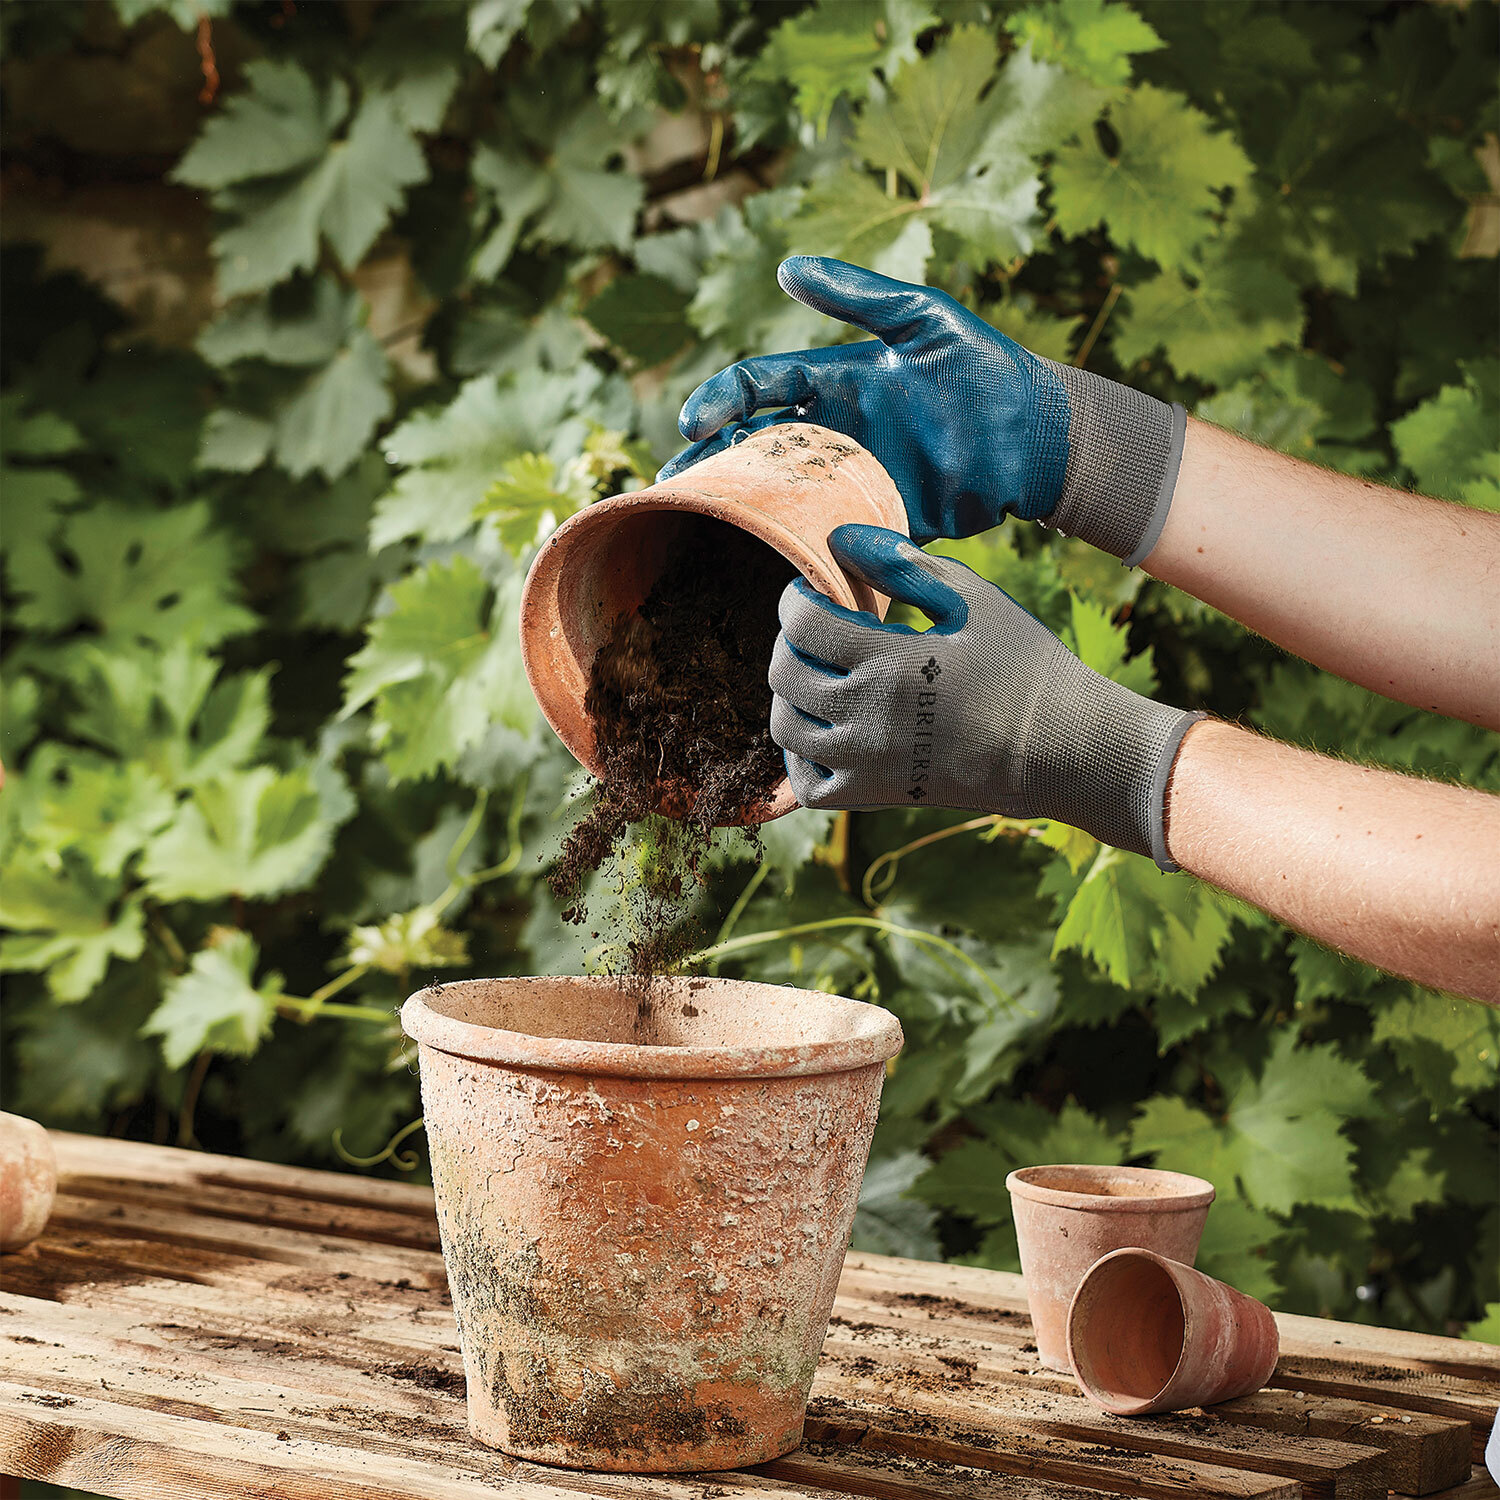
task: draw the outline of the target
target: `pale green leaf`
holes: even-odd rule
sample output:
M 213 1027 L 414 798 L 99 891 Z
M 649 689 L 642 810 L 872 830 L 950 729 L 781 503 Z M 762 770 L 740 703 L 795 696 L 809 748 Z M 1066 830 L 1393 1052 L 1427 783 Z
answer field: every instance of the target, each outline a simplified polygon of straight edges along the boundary
M 254 627 L 257 618 L 236 601 L 240 591 L 232 572 L 236 548 L 229 534 L 212 521 L 207 503 L 197 502 L 162 511 L 142 511 L 104 501 L 65 525 L 62 544 L 67 554 L 43 542 L 12 547 L 13 582 L 24 597 L 14 614 L 17 622 L 33 630 L 60 632 L 85 621 L 96 626 L 108 639 L 124 642 L 148 641 L 164 645 L 185 636 L 209 645 Z
M 751 74 L 762 81 L 790 83 L 795 92 L 797 108 L 823 134 L 836 101 L 842 96 L 857 104 L 868 95 L 875 69 L 892 78 L 902 64 L 917 60 L 916 39 L 935 24 L 937 18 L 918 0 L 824 0 L 775 27 Z
M 1050 3 L 1030 6 L 1011 15 L 1005 22 L 1006 28 L 1021 45 L 1030 47 L 1039 59 L 1060 64 L 1072 73 L 1101 88 L 1116 88 L 1130 82 L 1132 55 L 1159 49 L 1165 44 L 1148 23 L 1125 3 L 1109 3 L 1105 0 L 1054 0 Z
M 275 458 L 295 478 L 317 470 L 332 479 L 346 471 L 365 449 L 380 422 L 390 414 L 393 402 L 385 383 L 388 367 L 385 353 L 366 327 L 356 331 L 349 345 L 309 379 L 299 393 L 281 409 L 276 419 Z
M 169 1067 L 182 1067 L 203 1049 L 243 1056 L 253 1053 L 270 1030 L 284 986 L 280 974 L 268 973 L 257 983 L 253 977 L 259 956 L 258 946 L 248 933 L 219 927 L 210 932 L 209 945 L 195 953 L 188 972 L 169 979 L 162 1002 L 142 1028 L 142 1035 L 161 1037 L 164 1058 Z
M 226 896 L 267 897 L 304 886 L 316 875 L 330 851 L 335 830 L 353 811 L 352 798 L 331 770 L 321 776 L 312 762 L 281 770 L 267 764 L 198 781 L 173 823 L 148 846 L 141 867 L 149 889 L 162 900 L 212 901 Z
M 1194 253 L 1213 228 L 1210 217 L 1224 189 L 1243 188 L 1249 181 L 1252 165 L 1232 135 L 1214 130 L 1208 118 L 1179 96 L 1143 83 L 1110 104 L 1109 124 L 1119 141 L 1118 155 L 1109 156 L 1092 131 L 1058 150 L 1052 164 L 1053 210 L 1057 225 L 1068 235 L 1086 234 L 1103 222 L 1113 240 L 1171 269 L 1191 269 Z
M 120 881 L 98 876 L 76 848 L 48 861 L 39 850 L 22 845 L 12 851 L 11 863 L 0 875 L 0 924 L 15 930 L 0 941 L 0 970 L 45 971 L 49 988 L 56 999 L 67 1002 L 81 1000 L 101 982 L 111 959 L 137 960 L 144 949 L 144 918 L 138 894 L 121 899 Z
M 928 1168 L 928 1161 L 918 1152 L 910 1151 L 872 1162 L 866 1169 L 854 1218 L 852 1233 L 852 1247 L 863 1252 L 932 1260 L 942 1259 L 942 1248 L 935 1230 L 935 1215 L 930 1206 L 911 1195 L 913 1185 Z
M 273 177 L 320 160 L 348 106 L 348 91 L 340 82 L 321 93 L 308 74 L 294 63 L 260 59 L 245 66 L 246 91 L 226 96 L 219 111 L 206 121 L 200 135 L 171 173 L 176 180 L 197 188 L 218 189 L 252 178 Z
M 371 967 L 406 979 L 409 971 L 465 967 L 468 963 L 468 935 L 443 926 L 440 918 L 430 907 L 424 906 L 388 918 L 378 925 L 354 927 L 350 933 L 345 957 L 348 965 Z
M 1270 349 L 1299 342 L 1304 314 L 1296 287 L 1276 268 L 1240 256 L 1215 245 L 1187 278 L 1171 270 L 1128 290 L 1128 314 L 1115 316 L 1112 339 L 1117 355 L 1125 365 L 1148 359 L 1160 349 L 1178 374 L 1224 384 L 1261 365 Z

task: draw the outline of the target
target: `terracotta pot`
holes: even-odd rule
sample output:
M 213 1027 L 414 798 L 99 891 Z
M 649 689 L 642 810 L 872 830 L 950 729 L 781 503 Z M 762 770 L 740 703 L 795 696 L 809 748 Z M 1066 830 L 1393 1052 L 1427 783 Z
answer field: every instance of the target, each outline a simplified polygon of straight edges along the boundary
M 798 569 L 815 587 L 843 605 L 884 615 L 889 601 L 845 573 L 828 552 L 827 537 L 840 524 L 860 522 L 907 532 L 906 511 L 898 490 L 877 460 L 852 440 L 811 424 L 790 423 L 766 429 L 673 477 L 643 490 L 599 501 L 566 520 L 540 548 L 525 581 L 520 608 L 521 655 L 531 687 L 545 718 L 575 757 L 597 776 L 593 729 L 583 705 L 593 662 L 620 617 L 639 607 L 665 566 L 687 526 L 703 524 L 693 517 L 728 523 L 761 539 Z M 748 818 L 758 823 L 783 814 L 797 806 L 789 785 L 783 781 L 770 801 Z
M 53 1145 L 45 1129 L 35 1121 L 13 1114 L 0 1112 L 0 1253 L 21 1249 L 41 1235 L 50 1216 L 56 1192 L 56 1160 Z
M 1205 1180 L 1177 1173 L 1123 1166 L 1055 1165 L 1019 1169 L 1007 1177 L 1027 1295 L 1041 1363 L 1057 1369 L 1068 1370 L 1066 1329 L 1069 1305 L 1086 1272 L 1102 1255 L 1127 1246 L 1147 1247 L 1191 1266 L 1216 1189 Z
M 1068 1322 L 1068 1348 L 1074 1374 L 1087 1395 L 1105 1411 L 1124 1416 L 1176 1411 L 1226 1401 L 1260 1390 L 1275 1369 L 1280 1341 L 1273 1314 L 1262 1303 L 1180 1262 L 1143 1249 L 1121 1249 L 1103 1257 L 1089 1270 L 1073 1299 Z
M 886 1063 L 901 1047 L 900 1024 L 883 1009 L 819 993 L 721 979 L 657 979 L 645 990 L 606 978 L 474 980 L 420 992 L 405 1003 L 401 1024 L 420 1044 L 421 1083 L 442 1242 L 467 1374 L 469 1429 L 478 1441 L 542 1463 L 628 1472 L 722 1469 L 769 1461 L 800 1443 L 807 1395 L 826 1330 L 872 1134 Z

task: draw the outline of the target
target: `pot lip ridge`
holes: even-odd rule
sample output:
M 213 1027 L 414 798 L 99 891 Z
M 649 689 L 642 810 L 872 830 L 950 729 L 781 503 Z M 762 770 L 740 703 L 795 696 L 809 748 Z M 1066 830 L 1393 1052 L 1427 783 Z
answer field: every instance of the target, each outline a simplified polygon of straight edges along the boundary
M 1190 1211 L 1207 1208 L 1217 1195 L 1213 1183 L 1188 1174 L 1138 1167 L 1083 1164 L 1051 1164 L 1015 1169 L 1007 1175 L 1006 1186 L 1011 1195 L 1050 1206 L 1099 1213 L 1154 1213 Z M 1131 1184 L 1146 1191 L 1112 1193 L 1062 1188 L 1036 1179 L 1043 1174 L 1067 1175 L 1075 1173 L 1122 1184 Z
M 635 1044 L 548 1037 L 469 1022 L 444 1012 L 432 990 L 417 991 L 403 1004 L 400 1017 L 403 1030 L 423 1047 L 485 1063 L 546 1071 L 647 1079 L 752 1079 L 832 1074 L 886 1063 L 900 1051 L 904 1040 L 898 1019 L 882 1007 L 820 992 L 737 980 L 684 978 L 656 981 L 664 985 L 695 984 L 692 996 L 702 995 L 702 987 L 761 991 L 770 1003 L 785 1002 L 787 996 L 814 996 L 817 1003 L 859 1008 L 859 1028 L 855 1035 L 821 1042 L 702 1047 Z M 619 981 L 608 977 L 520 976 L 486 980 L 471 980 L 442 986 L 444 997 L 468 987 L 569 983 L 604 989 L 617 988 Z

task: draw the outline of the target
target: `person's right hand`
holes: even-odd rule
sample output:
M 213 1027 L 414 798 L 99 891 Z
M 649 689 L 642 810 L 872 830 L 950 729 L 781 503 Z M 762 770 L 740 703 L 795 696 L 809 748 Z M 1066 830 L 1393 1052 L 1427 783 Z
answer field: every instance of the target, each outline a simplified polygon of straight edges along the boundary
M 735 441 L 738 434 L 778 422 L 809 421 L 842 433 L 871 451 L 891 475 L 906 503 L 911 534 L 918 542 L 967 536 L 999 524 L 1006 514 L 1043 522 L 1136 563 L 1148 553 L 1160 531 L 1175 481 L 1185 421 L 1182 411 L 1100 377 L 1034 355 L 975 316 L 944 292 L 898 281 L 834 259 L 798 256 L 781 263 L 779 285 L 805 305 L 876 335 L 869 341 L 747 359 L 714 375 L 687 398 L 678 422 L 693 445 L 669 461 L 657 477 L 668 478 Z

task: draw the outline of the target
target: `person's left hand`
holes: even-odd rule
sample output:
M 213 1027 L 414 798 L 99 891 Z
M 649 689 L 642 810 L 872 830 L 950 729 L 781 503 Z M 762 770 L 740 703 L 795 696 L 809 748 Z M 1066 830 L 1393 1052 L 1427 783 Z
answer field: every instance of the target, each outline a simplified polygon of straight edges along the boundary
M 1173 869 L 1164 840 L 1163 803 L 1167 776 L 1184 732 L 1201 716 L 1158 704 L 1092 671 L 1008 595 L 955 560 L 927 555 L 896 531 L 846 524 L 831 533 L 830 548 L 842 566 L 874 588 L 925 612 L 935 623 L 925 632 L 838 605 L 798 578 L 787 587 L 780 604 L 781 626 L 768 675 L 774 693 L 770 732 L 785 754 L 788 776 L 799 803 L 820 809 L 928 805 L 1055 819 L 1081 827 L 1106 843 L 1154 857 L 1164 869 Z

